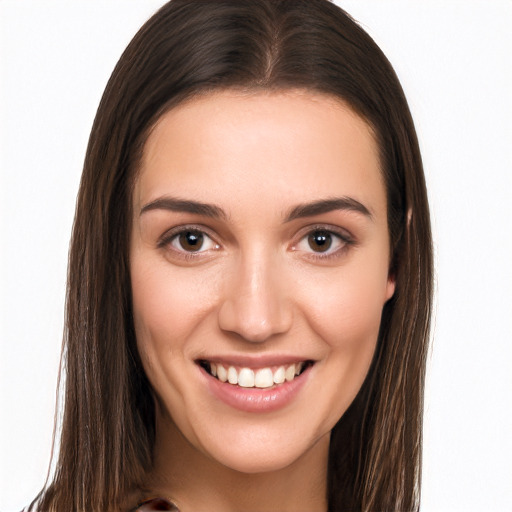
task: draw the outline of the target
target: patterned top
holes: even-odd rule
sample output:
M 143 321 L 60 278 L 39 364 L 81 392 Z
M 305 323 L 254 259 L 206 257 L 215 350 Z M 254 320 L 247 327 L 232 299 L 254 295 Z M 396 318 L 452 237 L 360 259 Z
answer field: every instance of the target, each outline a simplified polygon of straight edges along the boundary
M 161 511 L 176 512 L 180 512 L 178 508 L 173 504 L 167 500 L 162 498 L 154 498 L 143 501 L 129 511 L 130 512 L 156 512 Z M 25 508 L 20 512 L 28 512 L 30 508 Z M 37 512 L 37 508 L 33 508 L 31 512 Z
M 155 498 L 144 501 L 131 511 L 129 512 L 149 512 L 162 511 L 179 512 L 179 509 L 173 504 L 165 499 L 161 498 Z

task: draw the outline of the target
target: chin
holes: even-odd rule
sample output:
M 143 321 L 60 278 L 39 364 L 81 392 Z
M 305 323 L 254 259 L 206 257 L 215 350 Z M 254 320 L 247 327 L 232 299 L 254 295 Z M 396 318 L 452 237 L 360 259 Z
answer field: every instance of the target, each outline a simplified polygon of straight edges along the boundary
M 308 457 L 318 450 L 327 452 L 330 435 L 330 428 L 323 435 L 312 432 L 309 436 L 305 430 L 285 428 L 271 429 L 269 425 L 259 427 L 253 425 L 231 430 L 222 434 L 213 430 L 200 448 L 203 453 L 216 462 L 234 471 L 250 474 L 267 473 L 280 471 L 291 466 L 296 462 Z
M 267 450 L 256 453 L 252 451 L 246 452 L 239 451 L 235 453 L 218 454 L 216 460 L 226 467 L 236 472 L 248 474 L 257 474 L 278 472 L 294 464 L 298 460 L 305 454 L 296 452 L 291 453 L 273 449 L 272 451 Z

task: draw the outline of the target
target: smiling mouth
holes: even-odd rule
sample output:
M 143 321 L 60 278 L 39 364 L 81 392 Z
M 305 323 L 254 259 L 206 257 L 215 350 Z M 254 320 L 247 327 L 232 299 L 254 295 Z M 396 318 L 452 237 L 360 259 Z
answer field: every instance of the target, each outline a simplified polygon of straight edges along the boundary
M 245 388 L 256 388 L 265 389 L 280 385 L 286 382 L 290 382 L 300 375 L 315 362 L 311 360 L 304 361 L 272 367 L 266 367 L 255 369 L 244 367 L 237 367 L 216 362 L 212 362 L 205 360 L 201 360 L 197 362 L 207 373 L 221 382 L 230 384 Z

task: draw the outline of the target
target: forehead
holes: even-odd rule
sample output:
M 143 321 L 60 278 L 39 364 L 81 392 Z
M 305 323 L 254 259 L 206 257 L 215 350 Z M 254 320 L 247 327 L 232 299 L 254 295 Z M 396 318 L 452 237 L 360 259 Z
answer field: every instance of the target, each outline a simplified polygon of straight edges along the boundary
M 190 100 L 163 115 L 152 130 L 145 145 L 141 166 L 135 189 L 135 202 L 148 201 L 167 194 L 180 197 L 192 196 L 196 199 L 211 202 L 217 195 L 227 201 L 250 203 L 256 208 L 261 202 L 293 200 L 299 202 L 336 195 L 348 195 L 377 207 L 385 206 L 385 193 L 380 168 L 377 145 L 372 131 L 368 124 L 344 103 L 327 95 L 302 91 L 244 93 L 236 91 L 223 91 Z

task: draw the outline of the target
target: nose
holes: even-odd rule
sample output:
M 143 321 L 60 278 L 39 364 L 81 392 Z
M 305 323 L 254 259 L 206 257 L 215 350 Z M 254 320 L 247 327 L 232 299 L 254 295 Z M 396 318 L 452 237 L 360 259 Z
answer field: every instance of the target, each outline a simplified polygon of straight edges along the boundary
M 246 340 L 252 342 L 263 342 L 274 335 L 286 333 L 291 328 L 293 316 L 291 301 L 289 300 L 291 285 L 286 279 L 271 259 L 260 254 L 250 258 L 242 259 L 240 263 L 225 280 L 224 294 L 218 313 L 218 321 L 220 328 L 224 331 L 234 333 Z

